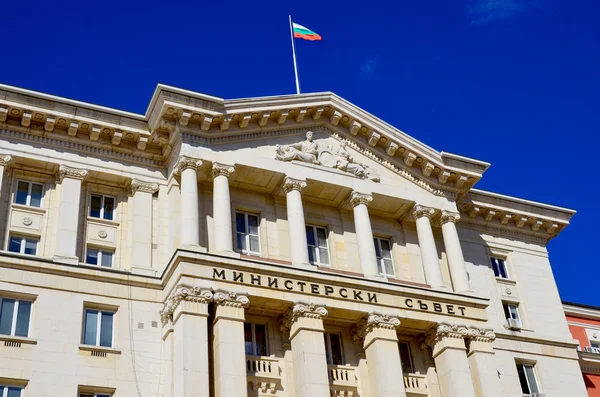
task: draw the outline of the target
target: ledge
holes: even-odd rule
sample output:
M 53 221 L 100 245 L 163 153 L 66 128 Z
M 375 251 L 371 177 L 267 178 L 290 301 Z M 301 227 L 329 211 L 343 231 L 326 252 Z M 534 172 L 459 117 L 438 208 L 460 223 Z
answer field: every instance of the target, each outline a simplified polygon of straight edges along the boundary
M 34 213 L 38 214 L 43 215 L 46 213 L 46 209 L 42 207 L 37 207 L 31 206 L 15 203 L 14 202 L 10 204 L 13 209 L 17 209 L 26 212 Z
M 514 286 L 518 283 L 514 280 L 500 277 L 495 277 L 495 281 L 500 284 L 504 284 Z
M 19 343 L 24 344 L 37 345 L 37 340 L 32 338 L 26 337 L 15 336 L 7 335 L 0 335 L 0 341 Z
M 119 227 L 120 224 L 121 223 L 113 220 L 107 220 L 105 219 L 92 217 L 88 215 L 86 219 L 87 219 L 88 222 L 100 224 L 108 226 L 117 227 Z
M 101 346 L 96 346 L 80 344 L 79 346 L 79 350 L 85 351 L 96 352 L 107 354 L 113 354 L 120 355 L 122 351 L 114 348 L 105 347 Z

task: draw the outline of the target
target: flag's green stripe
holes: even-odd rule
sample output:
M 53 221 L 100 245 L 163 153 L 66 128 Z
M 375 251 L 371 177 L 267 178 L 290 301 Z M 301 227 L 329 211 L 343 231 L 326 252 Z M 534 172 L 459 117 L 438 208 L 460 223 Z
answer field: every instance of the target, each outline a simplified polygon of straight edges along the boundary
M 305 35 L 315 35 L 316 33 L 312 31 L 307 29 L 303 29 L 294 27 L 294 29 L 293 27 L 294 32 Z

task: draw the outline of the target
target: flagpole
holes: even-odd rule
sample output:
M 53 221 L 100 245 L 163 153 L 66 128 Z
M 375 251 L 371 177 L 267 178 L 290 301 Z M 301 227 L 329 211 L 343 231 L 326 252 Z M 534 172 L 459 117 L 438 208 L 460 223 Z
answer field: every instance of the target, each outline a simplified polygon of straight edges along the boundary
M 297 94 L 300 94 L 300 87 L 298 75 L 297 64 L 295 48 L 295 44 L 293 30 L 291 15 L 289 15 L 290 30 L 292 46 L 293 54 L 294 69 L 295 73 L 295 78 Z

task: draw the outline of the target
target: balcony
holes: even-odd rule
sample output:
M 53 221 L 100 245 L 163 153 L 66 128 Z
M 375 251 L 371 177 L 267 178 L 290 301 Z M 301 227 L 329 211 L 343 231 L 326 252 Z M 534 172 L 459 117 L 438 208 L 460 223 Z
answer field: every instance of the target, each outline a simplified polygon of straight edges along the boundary
M 246 356 L 247 379 L 253 390 L 258 391 L 261 393 L 269 393 L 274 394 L 279 386 L 281 381 L 281 373 L 278 358 L 270 357 Z
M 355 368 L 345 365 L 328 365 L 328 374 L 331 392 L 333 397 L 351 397 L 357 393 L 357 377 Z
M 413 373 L 406 373 L 403 375 L 404 383 L 407 394 L 408 397 L 428 396 L 428 386 L 426 380 L 426 375 L 417 374 Z

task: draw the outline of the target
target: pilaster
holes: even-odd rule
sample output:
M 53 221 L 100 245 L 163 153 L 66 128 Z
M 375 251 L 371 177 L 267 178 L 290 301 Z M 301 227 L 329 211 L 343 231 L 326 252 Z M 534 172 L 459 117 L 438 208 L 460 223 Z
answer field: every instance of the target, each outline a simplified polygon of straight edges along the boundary
M 3 193 L 2 189 L 3 183 L 4 174 L 5 172 L 13 161 L 13 157 L 11 155 L 5 154 L 0 154 L 0 197 L 1 197 Z
M 131 211 L 132 219 L 131 232 L 130 236 L 131 240 L 130 247 L 130 265 L 132 270 L 151 275 L 155 274 L 152 265 L 152 214 L 153 194 L 157 192 L 159 188 L 159 184 L 139 180 L 134 178 L 131 183 L 130 189 L 133 200 L 133 205 Z

